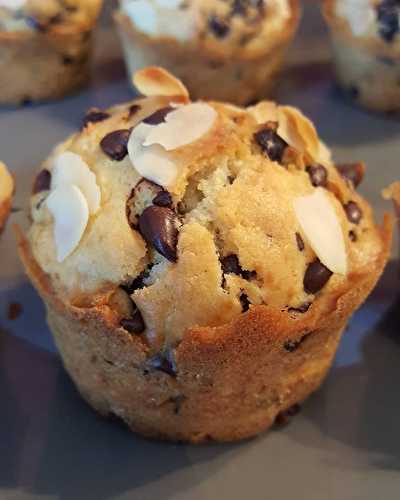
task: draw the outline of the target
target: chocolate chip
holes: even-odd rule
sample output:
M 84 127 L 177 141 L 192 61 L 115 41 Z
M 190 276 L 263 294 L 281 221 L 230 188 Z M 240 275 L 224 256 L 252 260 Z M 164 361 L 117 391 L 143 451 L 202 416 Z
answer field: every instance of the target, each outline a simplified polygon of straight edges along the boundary
M 310 179 L 311 182 L 314 187 L 325 187 L 327 186 L 328 174 L 326 168 L 321 165 L 317 165 L 315 166 L 308 166 L 307 165 L 306 170 L 309 175 Z
M 343 206 L 346 213 L 347 217 L 349 221 L 355 224 L 359 224 L 363 216 L 363 214 L 360 208 L 356 202 L 351 201 Z
M 278 414 L 275 419 L 275 425 L 281 427 L 285 426 L 289 424 L 295 415 L 296 416 L 301 410 L 301 406 L 298 404 L 294 404 L 294 405 Z
M 146 242 L 154 246 L 157 251 L 167 259 L 172 262 L 177 262 L 177 251 L 178 231 L 177 226 L 178 218 L 175 212 L 169 208 L 154 206 L 150 206 L 145 209 L 139 218 L 139 230 Z
M 298 340 L 293 340 L 295 341 L 289 340 L 284 343 L 284 349 L 289 352 L 293 352 L 299 348 L 300 346 L 304 341 L 310 334 L 311 333 L 306 333 Z
M 299 251 L 301 252 L 304 251 L 305 247 L 304 241 L 303 240 L 301 236 L 297 231 L 295 234 L 297 246 Z
M 103 111 L 97 108 L 90 108 L 86 113 L 83 119 L 82 128 L 84 128 L 90 123 L 95 123 L 103 121 L 107 119 L 111 116 L 108 112 Z
M 264 128 L 254 134 L 254 138 L 262 150 L 271 161 L 281 162 L 285 150 L 288 145 L 273 129 L 269 128 Z
M 340 174 L 351 182 L 356 189 L 362 181 L 364 176 L 365 170 L 365 165 L 361 162 L 357 162 L 359 163 L 347 164 L 337 165 L 336 167 Z
M 146 285 L 144 282 L 149 276 L 151 270 L 153 266 L 153 264 L 149 264 L 146 269 L 145 269 L 131 282 L 127 284 L 120 286 L 130 295 L 132 295 L 136 290 L 143 289 Z
M 112 132 L 106 135 L 100 142 L 100 146 L 104 153 L 112 159 L 116 161 L 120 161 L 124 159 L 128 152 L 127 149 L 127 145 L 130 136 L 131 130 L 125 129 L 120 129 Z
M 8 320 L 13 321 L 15 320 L 22 314 L 23 308 L 21 304 L 17 302 L 13 302 L 8 305 L 7 318 Z
M 187 399 L 186 396 L 182 395 L 180 395 L 170 398 L 170 400 L 174 405 L 174 413 L 175 415 L 179 415 L 180 412 L 184 401 Z
M 321 290 L 327 283 L 331 277 L 333 273 L 317 259 L 308 265 L 304 278 L 303 282 L 305 293 L 311 294 L 315 294 Z
M 130 318 L 125 318 L 120 321 L 121 326 L 130 333 L 136 334 L 140 334 L 143 333 L 146 327 L 141 313 L 139 309 L 136 309 L 132 317 Z
M 62 59 L 62 63 L 65 65 L 70 65 L 74 63 L 75 61 L 75 59 L 69 56 L 63 56 Z
M 164 122 L 166 117 L 170 112 L 174 111 L 174 107 L 169 106 L 160 109 L 147 117 L 142 122 L 151 125 L 157 125 Z
M 33 102 L 32 98 L 28 97 L 24 97 L 21 102 L 21 106 L 28 107 L 32 105 L 33 103 Z
M 148 359 L 145 370 L 148 373 L 149 370 L 154 370 L 161 371 L 175 378 L 177 374 L 177 369 L 176 365 L 172 351 L 168 350 L 163 353 L 160 353 Z
M 36 194 L 50 189 L 51 179 L 51 172 L 45 169 L 40 171 L 38 175 L 36 176 L 33 187 L 32 194 Z
M 248 296 L 244 293 L 242 293 L 239 298 L 242 308 L 242 312 L 245 312 L 249 310 L 249 307 L 251 303 L 248 298 Z
M 308 311 L 312 304 L 312 302 L 305 302 L 297 308 L 292 307 L 288 308 L 288 312 L 292 312 L 304 314 L 305 313 Z
M 358 239 L 356 234 L 355 231 L 351 230 L 349 232 L 349 238 L 352 242 L 356 242 L 357 240 Z
M 378 31 L 380 35 L 386 42 L 391 43 L 393 42 L 396 36 L 400 31 L 400 4 L 398 0 L 385 0 L 376 7 L 378 22 Z
M 223 38 L 225 37 L 229 34 L 230 28 L 227 22 L 224 20 L 214 15 L 209 18 L 208 24 L 209 28 L 214 35 L 218 38 Z
M 235 274 L 247 280 L 256 277 L 256 271 L 248 271 L 243 269 L 240 265 L 238 257 L 234 253 L 220 259 L 222 270 L 224 274 Z
M 172 196 L 169 192 L 165 190 L 161 190 L 156 196 L 153 200 L 153 204 L 157 206 L 171 208 L 173 204 Z
M 129 119 L 133 117 L 135 114 L 141 110 L 141 106 L 136 104 L 134 104 L 129 107 L 129 113 L 128 117 Z

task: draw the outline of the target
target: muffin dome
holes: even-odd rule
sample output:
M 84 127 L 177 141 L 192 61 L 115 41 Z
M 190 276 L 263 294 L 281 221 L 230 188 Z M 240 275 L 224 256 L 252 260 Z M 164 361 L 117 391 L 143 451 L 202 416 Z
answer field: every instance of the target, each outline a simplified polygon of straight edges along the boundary
M 250 308 L 260 304 L 296 316 L 325 303 L 382 252 L 381 234 L 374 223 L 370 208 L 354 189 L 363 172 L 363 165 L 352 165 L 340 170 L 334 166 L 328 151 L 319 139 L 312 123 L 296 109 L 267 102 L 245 109 L 214 102 L 191 103 L 183 86 L 163 71 L 153 67 L 136 74 L 136 84 L 148 96 L 106 111 L 91 110 L 86 117 L 82 129 L 56 148 L 37 177 L 32 200 L 32 225 L 29 238 L 34 257 L 65 302 L 94 304 L 100 296 L 130 294 L 142 320 L 141 331 L 154 348 L 176 344 L 192 326 L 216 327 L 228 323 Z

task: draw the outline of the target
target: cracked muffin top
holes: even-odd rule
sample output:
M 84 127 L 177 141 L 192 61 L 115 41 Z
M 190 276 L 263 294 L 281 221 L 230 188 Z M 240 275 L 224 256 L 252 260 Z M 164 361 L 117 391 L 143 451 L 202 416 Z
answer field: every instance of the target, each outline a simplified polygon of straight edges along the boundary
M 46 33 L 57 30 L 78 27 L 82 29 L 91 28 L 99 12 L 103 0 L 0 0 L 0 31 L 5 31 L 9 32 L 18 31 L 37 32 Z
M 137 88 L 145 97 L 107 110 L 91 109 L 84 118 L 82 128 L 54 150 L 36 177 L 31 202 L 32 223 L 29 238 L 34 257 L 42 269 L 49 274 L 57 292 L 67 303 L 93 305 L 107 297 L 121 313 L 121 324 L 131 333 L 143 333 L 153 345 L 175 344 L 191 326 L 215 326 L 228 323 L 243 311 L 261 304 L 296 315 L 306 314 L 309 309 L 330 303 L 357 273 L 365 272 L 382 250 L 382 240 L 369 206 L 355 191 L 364 174 L 364 164 L 334 166 L 327 148 L 319 139 L 313 124 L 295 108 L 264 101 L 253 107 L 241 108 L 218 102 L 192 102 L 181 82 L 159 68 L 148 68 L 137 73 L 134 79 Z
M 325 0 L 326 10 L 328 15 L 335 16 L 337 21 L 354 36 L 361 40 L 367 40 L 377 48 L 383 48 L 387 51 L 400 55 L 400 0 Z
M 299 13 L 299 0 L 141 0 L 120 0 L 120 13 L 129 18 L 138 32 L 156 38 L 171 38 L 180 42 L 194 41 L 217 53 L 235 52 L 236 57 L 239 50 L 242 53 L 265 51 L 265 47 L 271 47 L 287 33 L 292 31 L 289 26 L 296 26 Z

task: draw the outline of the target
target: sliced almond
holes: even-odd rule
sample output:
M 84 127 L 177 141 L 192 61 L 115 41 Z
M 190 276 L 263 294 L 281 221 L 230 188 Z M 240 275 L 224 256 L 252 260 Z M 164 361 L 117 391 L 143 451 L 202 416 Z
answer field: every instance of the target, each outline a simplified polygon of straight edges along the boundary
M 85 197 L 87 201 L 90 213 L 92 214 L 96 213 L 100 206 L 101 196 L 100 188 L 97 184 L 95 174 L 89 168 L 85 161 L 77 154 L 67 151 L 57 156 L 54 160 L 52 172 L 51 185 L 52 190 L 60 186 L 67 185 L 74 185 L 78 187 Z
M 14 181 L 12 177 L 8 171 L 4 163 L 0 162 L 0 203 L 10 198 L 13 192 L 14 188 Z
M 247 108 L 247 110 L 254 118 L 258 124 L 262 124 L 270 121 L 274 122 L 278 122 L 279 117 L 278 114 L 278 108 L 275 102 L 269 101 L 262 101 L 256 105 Z
M 139 92 L 145 96 L 182 96 L 188 99 L 189 95 L 188 91 L 181 81 L 165 70 L 163 68 L 154 66 L 145 68 L 136 72 L 133 77 L 133 82 Z
M 54 220 L 54 237 L 57 254 L 57 261 L 62 262 L 73 252 L 78 245 L 87 226 L 89 215 L 88 203 L 79 188 L 74 185 L 67 184 L 59 186 L 52 191 L 46 200 L 46 204 Z
M 160 127 L 141 123 L 132 131 L 128 144 L 128 154 L 134 168 L 145 178 L 161 186 L 166 187 L 172 185 L 176 178 L 178 170 L 176 165 L 170 154 L 161 146 L 157 144 L 149 146 L 142 146 L 151 131 Z
M 304 235 L 312 248 L 322 263 L 334 273 L 346 275 L 348 266 L 346 248 L 342 228 L 334 207 L 328 196 L 322 188 L 318 188 L 310 195 L 296 198 L 293 202 L 295 213 Z
M 217 117 L 217 112 L 209 105 L 205 103 L 199 102 L 182 106 L 171 112 L 165 118 L 165 122 L 158 125 L 149 132 L 143 144 L 145 146 L 150 146 L 156 144 L 163 146 L 167 152 L 192 143 L 204 136 L 213 126 Z
M 278 135 L 284 139 L 289 145 L 301 152 L 310 154 L 314 160 L 318 160 L 320 151 L 320 142 L 315 128 L 311 121 L 307 118 L 297 109 L 289 106 L 280 106 L 278 109 L 278 121 L 279 123 L 277 131 Z

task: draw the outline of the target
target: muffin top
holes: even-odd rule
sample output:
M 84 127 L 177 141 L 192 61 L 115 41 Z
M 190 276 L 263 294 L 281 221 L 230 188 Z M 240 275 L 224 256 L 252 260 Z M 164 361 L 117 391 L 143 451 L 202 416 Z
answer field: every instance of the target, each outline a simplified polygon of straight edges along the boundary
M 183 42 L 190 41 L 203 44 L 217 51 L 221 49 L 225 53 L 227 49 L 251 51 L 262 49 L 265 44 L 270 45 L 290 31 L 289 26 L 295 23 L 298 18 L 298 0 L 145 0 L 120 0 L 120 11 L 130 19 L 138 32 L 156 38 L 168 38 Z
M 0 30 L 9 32 L 18 31 L 31 31 L 45 33 L 57 30 L 61 27 L 64 29 L 76 27 L 84 29 L 92 26 L 97 16 L 103 0 L 0 0 Z
M 400 53 L 400 0 L 335 0 L 335 15 L 344 20 L 354 36 L 361 38 L 371 38 L 394 51 Z M 328 5 L 332 0 L 328 0 Z
M 39 265 L 50 277 L 57 294 L 64 300 L 77 306 L 95 304 L 108 297 L 120 311 L 121 321 L 132 314 L 136 321 L 124 324 L 129 331 L 144 333 L 153 345 L 173 344 L 192 326 L 215 326 L 227 323 L 250 307 L 264 305 L 295 315 L 305 314 L 317 304 L 330 304 L 351 281 L 353 274 L 366 270 L 382 251 L 382 241 L 370 208 L 355 190 L 363 175 L 363 164 L 334 166 L 328 150 L 320 140 L 312 123 L 295 108 L 264 101 L 253 107 L 241 108 L 218 102 L 191 102 L 182 84 L 160 68 L 148 68 L 137 73 L 133 81 L 144 97 L 108 110 L 91 109 L 86 115 L 81 130 L 55 149 L 36 178 L 31 201 L 32 224 L 29 235 L 32 252 Z

